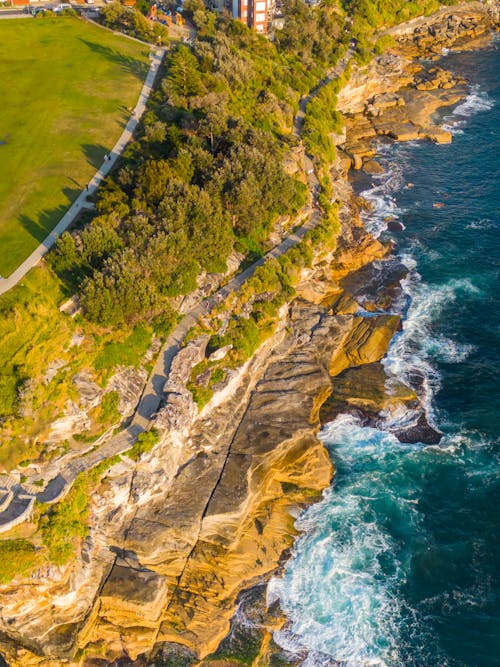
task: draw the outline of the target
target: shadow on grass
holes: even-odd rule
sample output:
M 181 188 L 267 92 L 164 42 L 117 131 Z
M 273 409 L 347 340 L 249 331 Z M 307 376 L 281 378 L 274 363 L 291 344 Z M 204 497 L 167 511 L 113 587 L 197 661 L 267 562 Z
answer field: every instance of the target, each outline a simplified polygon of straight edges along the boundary
M 86 157 L 88 162 L 94 167 L 96 171 L 101 167 L 104 161 L 104 156 L 110 151 L 102 145 L 87 144 L 83 144 L 81 147 L 83 152 Z M 81 189 L 86 186 L 84 184 Z
M 44 211 L 35 219 L 29 217 L 25 215 L 20 215 L 19 219 L 20 225 L 32 235 L 37 241 L 42 242 L 45 238 L 52 230 L 67 211 L 72 202 L 79 196 L 81 189 L 71 188 L 65 188 L 61 191 L 68 198 L 69 202 L 61 205 L 53 209 Z
M 137 78 L 143 81 L 146 77 L 149 67 L 147 63 L 142 62 L 137 58 L 131 56 L 127 56 L 114 49 L 85 39 L 80 37 L 80 41 L 86 45 L 92 51 L 104 57 L 115 64 L 118 64 L 124 71 L 132 73 Z

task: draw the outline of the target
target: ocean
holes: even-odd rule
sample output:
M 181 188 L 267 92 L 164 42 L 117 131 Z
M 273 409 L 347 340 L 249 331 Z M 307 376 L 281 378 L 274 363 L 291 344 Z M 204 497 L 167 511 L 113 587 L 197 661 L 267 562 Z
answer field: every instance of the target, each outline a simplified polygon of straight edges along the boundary
M 477 52 L 448 53 L 442 64 L 471 82 L 468 98 L 439 119 L 454 135 L 453 144 L 440 146 L 425 142 L 380 145 L 380 152 L 386 175 L 356 178 L 355 185 L 376 207 L 366 218 L 366 226 L 378 236 L 395 241 L 395 252 L 410 270 L 403 284 L 403 329 L 394 339 L 384 363 L 387 371 L 404 380 L 416 370 L 423 376 L 429 421 L 445 434 L 439 445 L 402 444 L 388 432 L 361 426 L 352 416 L 341 416 L 324 427 L 320 435 L 330 452 L 337 474 L 321 502 L 307 509 L 296 521 L 301 533 L 282 576 L 269 582 L 268 599 L 278 598 L 289 622 L 284 630 L 275 633 L 275 640 L 286 649 L 306 656 L 304 667 L 385 665 L 389 667 L 492 667 L 500 664 L 500 604 L 499 581 L 500 545 L 499 410 L 500 406 L 499 303 L 500 241 L 498 162 L 500 117 L 499 42 Z M 385 228 L 387 215 L 400 219 L 405 229 L 390 234 Z

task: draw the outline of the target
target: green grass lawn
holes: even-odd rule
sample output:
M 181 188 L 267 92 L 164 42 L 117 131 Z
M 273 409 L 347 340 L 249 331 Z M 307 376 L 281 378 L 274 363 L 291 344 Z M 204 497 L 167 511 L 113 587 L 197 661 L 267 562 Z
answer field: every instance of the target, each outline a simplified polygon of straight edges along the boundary
M 18 20 L 1 20 L 0 25 L 0 75 L 2 98 L 0 113 L 0 275 L 7 276 L 31 253 L 55 225 L 101 163 L 104 155 L 113 147 L 129 117 L 127 108 L 135 105 L 149 66 L 148 47 L 75 18 L 64 17 Z

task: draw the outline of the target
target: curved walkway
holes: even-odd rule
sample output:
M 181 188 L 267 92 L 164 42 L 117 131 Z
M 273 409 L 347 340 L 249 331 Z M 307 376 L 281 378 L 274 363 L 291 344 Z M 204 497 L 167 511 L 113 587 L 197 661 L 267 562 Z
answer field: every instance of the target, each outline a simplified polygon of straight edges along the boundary
M 87 201 L 87 197 L 93 195 L 99 186 L 114 166 L 131 138 L 145 110 L 147 101 L 151 92 L 159 68 L 164 58 L 165 48 L 156 48 L 151 55 L 151 65 L 141 91 L 136 105 L 127 124 L 120 137 L 104 162 L 89 182 L 85 190 L 83 190 L 51 232 L 29 257 L 8 277 L 0 279 L 0 295 L 6 292 L 16 285 L 40 260 L 55 243 L 57 239 L 75 220 L 82 211 L 93 207 L 93 205 Z
M 92 468 L 105 459 L 124 453 L 133 446 L 140 434 L 150 428 L 152 419 L 160 407 L 164 386 L 167 380 L 173 358 L 178 353 L 189 330 L 198 323 L 200 316 L 207 313 L 224 298 L 240 289 L 244 282 L 250 278 L 258 268 L 273 258 L 278 258 L 300 242 L 308 231 L 313 229 L 320 223 L 322 216 L 315 204 L 319 188 L 319 182 L 315 173 L 311 156 L 305 155 L 304 162 L 313 203 L 309 210 L 308 220 L 286 237 L 263 257 L 232 279 L 208 298 L 201 301 L 190 310 L 167 338 L 161 350 L 140 398 L 132 421 L 128 428 L 119 433 L 97 449 L 93 449 L 85 454 L 66 463 L 58 475 L 51 480 L 42 492 L 35 494 L 38 502 L 53 503 L 63 498 L 69 490 L 78 474 Z M 342 73 L 352 55 L 350 50 L 340 62 L 320 83 L 311 94 L 301 100 L 295 123 L 294 131 L 299 137 L 307 103 L 318 90 Z M 27 514 L 23 512 L 23 518 L 15 517 L 8 510 L 0 513 L 0 534 L 27 518 Z M 26 498 L 26 490 L 19 484 L 13 490 L 17 496 L 21 495 Z

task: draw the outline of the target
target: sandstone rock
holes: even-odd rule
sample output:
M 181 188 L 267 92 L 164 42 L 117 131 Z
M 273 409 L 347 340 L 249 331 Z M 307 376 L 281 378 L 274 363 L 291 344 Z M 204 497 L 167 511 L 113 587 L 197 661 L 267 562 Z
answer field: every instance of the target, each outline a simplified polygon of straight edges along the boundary
M 209 355 L 208 358 L 209 361 L 212 362 L 218 361 L 223 359 L 233 347 L 232 343 L 222 347 L 216 350 Z
M 390 137 L 398 141 L 409 141 L 414 140 L 419 138 L 419 129 L 410 123 L 406 124 L 393 125 L 387 133 Z
M 120 397 L 119 406 L 119 412 L 123 418 L 131 415 L 139 400 L 145 383 L 147 378 L 147 371 L 143 368 L 137 368 L 130 366 L 128 367 L 118 367 L 115 373 L 109 380 L 106 387 L 106 393 L 113 391 L 117 391 Z
M 108 621 L 121 626 L 150 626 L 155 627 L 167 600 L 167 584 L 164 577 L 146 568 L 140 568 L 139 563 L 134 567 L 115 564 L 106 581 L 100 594 L 100 605 L 99 614 Z
M 373 160 L 366 160 L 363 165 L 363 169 L 366 173 L 371 174 L 380 174 L 384 173 L 384 169 L 377 161 Z
M 104 391 L 95 383 L 91 374 L 87 371 L 82 371 L 74 376 L 73 381 L 80 395 L 80 402 L 83 407 L 87 409 L 97 406 L 100 402 Z
M 400 321 L 399 315 L 381 315 L 369 318 L 355 317 L 351 329 L 343 340 L 341 348 L 336 350 L 331 359 L 329 369 L 331 376 L 336 376 L 347 368 L 377 361 L 386 353 L 388 345 L 399 325 Z
M 76 433 L 82 433 L 91 429 L 91 421 L 86 411 L 81 408 L 72 401 L 68 401 L 66 405 L 64 416 L 54 421 L 51 425 L 49 433 L 49 440 L 62 441 L 69 438 Z
M 419 134 L 422 138 L 433 141 L 439 144 L 448 144 L 452 142 L 452 136 L 451 132 L 436 127 L 434 128 L 428 128 L 420 130 Z
M 49 364 L 45 373 L 44 378 L 44 383 L 48 385 L 56 375 L 58 371 L 62 369 L 66 365 L 66 361 L 62 359 L 55 359 Z
M 413 408 L 419 405 L 418 399 L 415 391 L 401 383 L 394 380 L 389 388 L 386 383 L 388 379 L 382 364 L 377 362 L 346 370 L 332 379 L 332 393 L 322 407 L 320 413 L 322 423 L 327 423 L 340 414 L 354 410 L 356 414 L 362 414 L 369 422 L 374 424 L 375 418 L 383 411 L 391 412 L 399 408 L 408 406 Z

